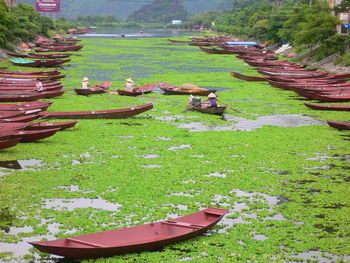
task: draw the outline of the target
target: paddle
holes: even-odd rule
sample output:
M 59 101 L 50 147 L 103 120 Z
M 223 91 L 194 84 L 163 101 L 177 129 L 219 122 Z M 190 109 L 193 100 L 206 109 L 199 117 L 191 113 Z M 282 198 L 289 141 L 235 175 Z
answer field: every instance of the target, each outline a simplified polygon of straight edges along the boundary
M 236 109 L 230 105 L 222 102 L 223 101 L 221 101 L 217 99 L 217 101 L 224 105 L 225 106 L 233 110 L 238 113 L 242 113 L 242 112 Z
M 193 103 L 191 106 L 184 110 L 179 113 L 185 113 L 191 110 L 195 107 L 200 105 L 202 103 L 200 102 L 196 102 L 198 103 Z

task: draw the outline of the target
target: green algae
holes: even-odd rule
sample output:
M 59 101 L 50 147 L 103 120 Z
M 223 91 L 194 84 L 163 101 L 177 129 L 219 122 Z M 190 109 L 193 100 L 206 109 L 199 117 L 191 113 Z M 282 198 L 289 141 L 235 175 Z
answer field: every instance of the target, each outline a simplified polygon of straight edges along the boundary
M 187 96 L 166 96 L 159 93 L 152 93 L 136 98 L 104 94 L 87 97 L 77 95 L 68 90 L 63 96 L 56 99 L 50 110 L 54 111 L 122 108 L 151 102 L 155 104 L 153 110 L 126 120 L 81 120 L 76 127 L 39 142 L 23 144 L 1 152 L 0 160 L 42 160 L 44 165 L 30 170 L 0 170 L 9 173 L 2 176 L 0 190 L 1 196 L 0 207 L 8 207 L 17 214 L 10 224 L 16 227 L 31 226 L 34 231 L 18 234 L 0 233 L 1 242 L 17 243 L 24 238 L 50 235 L 59 238 L 141 224 L 194 212 L 204 207 L 213 206 L 226 208 L 231 211 L 222 222 L 206 235 L 165 247 L 158 251 L 124 255 L 106 259 L 88 260 L 83 262 L 176 262 L 182 260 L 191 260 L 195 262 L 276 262 L 297 261 L 293 256 L 303 252 L 320 251 L 336 260 L 335 255 L 349 255 L 349 185 L 348 132 L 341 132 L 324 125 L 293 127 L 264 126 L 253 131 L 215 131 L 191 132 L 183 128 L 176 128 L 176 124 L 197 121 L 215 125 L 227 125 L 219 117 L 195 112 L 181 113 L 186 107 Z M 348 112 L 315 111 L 305 107 L 292 91 L 279 90 L 264 83 L 249 83 L 232 78 L 228 72 L 235 70 L 247 71 L 251 74 L 257 75 L 248 65 L 230 55 L 212 55 L 202 52 L 196 47 L 168 43 L 166 39 L 151 38 L 134 40 L 122 39 L 84 39 L 85 48 L 73 56 L 71 64 L 63 70 L 69 75 L 62 81 L 67 89 L 79 86 L 82 77 L 89 76 L 91 84 L 101 81 L 113 81 L 113 90 L 122 87 L 126 77 L 133 77 L 139 85 L 160 81 L 179 85 L 190 82 L 207 87 L 221 87 L 229 89 L 218 93 L 220 100 L 242 111 L 240 115 L 227 108 L 229 114 L 249 119 L 276 114 L 299 114 L 312 115 L 319 119 L 347 120 Z M 105 208 L 80 207 L 70 210 L 61 206 L 48 208 L 47 201 L 61 199 L 68 204 L 80 198 L 101 199 L 119 206 L 119 211 L 111 211 Z M 17 261 L 29 262 L 32 256 L 28 253 L 25 257 L 16 257 Z M 162 117 L 169 117 L 178 116 L 175 121 L 163 121 Z M 12 257 L 6 252 L 0 254 L 3 261 Z M 58 224 L 58 231 L 49 230 L 52 223 Z M 33 249 L 34 257 L 45 257 Z M 143 158 L 149 154 L 158 155 L 154 158 Z

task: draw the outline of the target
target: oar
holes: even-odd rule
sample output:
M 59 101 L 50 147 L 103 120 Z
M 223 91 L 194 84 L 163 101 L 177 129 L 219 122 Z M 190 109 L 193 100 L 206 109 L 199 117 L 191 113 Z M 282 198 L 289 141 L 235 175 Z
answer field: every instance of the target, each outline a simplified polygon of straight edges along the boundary
M 197 102 L 199 103 L 195 103 L 190 107 L 188 108 L 183 111 L 179 112 L 181 113 L 185 113 L 197 106 L 201 104 L 201 102 Z
M 224 105 L 224 106 L 228 107 L 233 110 L 239 113 L 243 113 L 242 112 L 236 109 L 230 105 L 222 102 L 223 101 L 221 101 L 217 99 L 217 101 Z

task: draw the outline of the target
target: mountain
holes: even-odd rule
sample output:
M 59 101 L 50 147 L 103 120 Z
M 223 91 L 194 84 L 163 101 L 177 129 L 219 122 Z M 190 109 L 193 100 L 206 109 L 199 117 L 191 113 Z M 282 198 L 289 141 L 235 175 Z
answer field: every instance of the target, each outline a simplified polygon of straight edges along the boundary
M 57 14 L 57 17 L 75 18 L 80 15 L 113 15 L 119 20 L 123 20 L 129 17 L 134 12 L 138 10 L 143 6 L 155 2 L 152 0 L 61 0 L 61 12 Z M 195 14 L 211 10 L 217 10 L 232 9 L 234 0 L 179 0 L 182 4 L 187 12 L 191 14 Z M 18 3 L 26 3 L 35 6 L 35 0 L 17 0 Z M 163 0 L 163 2 L 173 2 L 176 0 Z
M 167 24 L 174 20 L 186 20 L 189 14 L 185 9 L 180 0 L 167 1 L 161 0 L 156 0 L 150 4 L 144 5 L 138 10 L 134 12 L 128 17 L 128 21 L 133 21 L 141 23 L 162 23 Z

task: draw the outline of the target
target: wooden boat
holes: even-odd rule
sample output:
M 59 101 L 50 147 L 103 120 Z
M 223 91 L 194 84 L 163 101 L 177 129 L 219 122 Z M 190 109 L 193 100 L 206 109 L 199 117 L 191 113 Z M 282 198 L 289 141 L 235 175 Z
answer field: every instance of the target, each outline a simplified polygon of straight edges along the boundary
M 225 50 L 225 49 L 209 48 L 205 48 L 200 46 L 199 48 L 203 51 L 210 54 L 232 54 L 236 53 L 235 51 Z
M 307 107 L 318 110 L 323 110 L 340 111 L 350 111 L 350 105 L 324 105 L 318 104 L 304 103 Z
M 33 114 L 31 115 L 20 116 L 18 117 L 6 118 L 0 119 L 0 122 L 8 123 L 11 122 L 27 122 L 32 121 L 38 118 L 39 117 L 38 114 Z
M 174 86 L 174 85 L 162 82 L 157 82 L 157 86 L 164 91 L 164 94 L 169 95 L 190 95 L 203 96 L 207 96 L 211 93 L 214 93 L 218 90 L 213 90 L 195 91 L 190 91 L 176 90 L 180 87 Z
M 245 75 L 235 72 L 231 72 L 231 76 L 235 77 L 236 78 L 248 81 L 266 81 L 270 78 L 269 77 L 261 76 L 249 76 Z
M 54 91 L 34 92 L 31 93 L 33 94 L 17 95 L 0 95 L 0 102 L 13 102 L 30 101 L 34 101 L 43 98 L 52 98 L 57 97 L 62 95 L 65 91 L 61 90 L 54 90 Z
M 20 142 L 31 142 L 47 138 L 53 136 L 56 132 L 60 130 L 59 128 L 54 128 L 56 129 L 46 129 L 34 130 L 16 131 L 11 134 L 12 137 L 16 139 L 17 138 L 19 138 Z
M 331 127 L 341 130 L 350 130 L 350 122 L 345 122 L 331 121 L 327 120 L 327 124 Z
M 156 84 L 151 83 L 140 87 L 139 88 L 139 89 L 135 91 L 131 92 L 124 90 L 120 90 L 118 89 L 117 91 L 119 95 L 128 96 L 137 96 L 152 92 L 152 90 L 156 88 Z
M 224 112 L 226 108 L 227 107 L 221 106 L 215 107 L 205 108 L 194 106 L 193 106 L 189 109 L 192 110 L 198 111 L 200 112 L 210 114 L 218 115 L 222 115 Z
M 46 81 L 44 82 L 60 79 L 65 77 L 66 76 L 62 74 L 56 75 L 40 75 L 42 76 L 34 75 L 20 75 L 10 74 L 12 75 L 6 74 L 0 74 L 0 82 L 3 83 L 14 83 L 23 82 L 25 81 L 32 82 L 38 79 L 41 81 Z
M 345 93 L 347 94 L 330 95 L 326 95 L 316 94 L 313 95 L 313 99 L 314 99 L 327 102 L 346 102 L 350 101 L 350 93 Z
M 9 75 L 40 75 L 38 76 L 47 75 L 58 75 L 61 73 L 57 70 L 41 71 L 16 71 L 0 70 L 0 74 Z
M 8 60 L 13 64 L 13 65 L 27 67 L 53 67 L 61 65 L 70 61 L 72 60 L 68 59 L 62 59 L 44 60 L 30 60 L 22 58 L 12 58 Z
M 25 54 L 20 54 L 9 52 L 7 52 L 8 55 L 16 57 L 25 58 L 45 59 L 57 59 L 66 58 L 72 55 L 71 53 L 64 53 L 46 54 L 31 53 Z
M 34 50 L 37 52 L 63 52 L 74 51 L 78 51 L 84 47 L 83 45 L 78 45 L 80 46 L 58 46 L 60 47 L 54 46 L 48 46 L 44 48 L 38 48 Z
M 26 123 L 25 128 L 27 130 L 33 130 L 52 129 L 56 129 L 63 130 L 74 127 L 78 122 L 77 120 L 73 121 L 61 122 L 47 123 L 43 122 L 37 123 L 29 123 L 31 124 Z
M 0 150 L 10 148 L 15 146 L 19 143 L 20 139 L 21 138 L 15 138 L 17 139 L 1 140 L 0 141 Z
M 98 94 L 105 93 L 106 91 L 100 88 L 101 89 L 95 89 L 91 88 L 85 89 L 81 89 L 75 88 L 74 91 L 75 91 L 77 95 L 81 95 L 88 96 L 94 94 Z
M 40 101 L 35 101 L 31 102 L 23 103 L 5 104 L 0 104 L 0 110 L 9 111 L 27 110 L 40 109 L 45 110 L 54 102 L 48 101 L 44 101 L 46 102 Z
M 34 109 L 32 110 L 26 110 L 8 111 L 0 111 L 0 119 L 12 118 L 17 117 L 28 115 L 40 113 L 41 109 Z
M 88 111 L 63 112 L 40 112 L 38 116 L 45 118 L 68 119 L 121 119 L 131 117 L 133 116 L 149 110 L 153 108 L 153 104 L 144 104 L 146 105 L 136 106 L 131 108 L 115 109 L 110 110 Z
M 169 41 L 173 43 L 182 43 L 186 44 L 192 42 L 191 40 L 180 40 L 166 39 Z
M 219 222 L 228 211 L 227 209 L 213 208 L 208 208 L 201 211 L 185 216 L 170 220 L 166 220 L 137 226 L 95 233 L 57 240 L 30 242 L 29 243 L 42 252 L 48 253 L 75 259 L 106 257 L 120 254 L 131 253 L 147 250 L 153 250 L 169 244 L 182 241 L 199 235 L 205 232 Z
M 195 46 L 214 46 L 218 45 L 216 43 L 202 42 L 189 42 L 188 45 Z
M 86 89 L 77 88 L 73 90 L 79 95 L 84 95 L 86 96 L 94 94 L 98 94 L 105 93 L 108 88 L 112 85 L 112 82 L 105 82 L 97 84 L 96 85 Z

